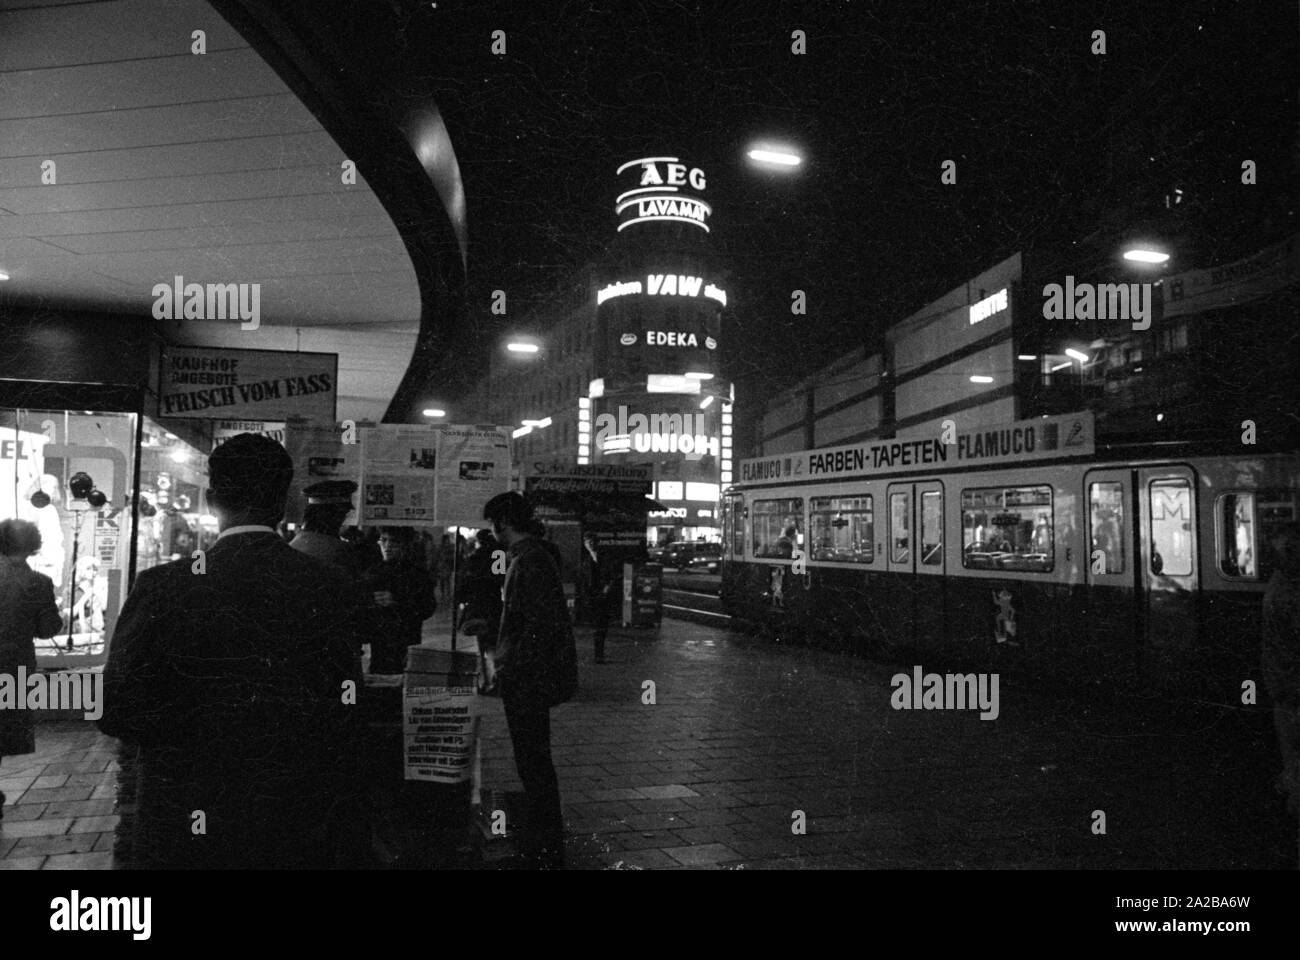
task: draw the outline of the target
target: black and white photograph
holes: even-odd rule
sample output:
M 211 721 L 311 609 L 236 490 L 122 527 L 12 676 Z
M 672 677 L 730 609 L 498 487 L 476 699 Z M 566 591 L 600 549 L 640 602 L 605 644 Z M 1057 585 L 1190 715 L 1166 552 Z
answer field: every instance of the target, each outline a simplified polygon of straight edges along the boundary
M 1176 944 L 1192 935 L 1233 951 L 1270 927 L 1263 904 L 1294 901 L 1300 856 L 1300 4 L 1293 0 L 580 0 L 0 0 L 0 869 L 39 904 L 31 929 L 170 941 L 181 916 L 234 918 L 202 892 L 239 870 L 259 912 L 283 895 L 286 916 L 354 887 L 314 873 L 361 873 L 358 912 L 400 923 L 427 872 L 457 874 L 458 921 L 488 930 L 508 884 L 557 896 L 598 873 L 679 872 L 744 897 L 740 872 L 816 875 L 877 914 L 933 926 L 916 904 L 934 895 L 1009 938 Z

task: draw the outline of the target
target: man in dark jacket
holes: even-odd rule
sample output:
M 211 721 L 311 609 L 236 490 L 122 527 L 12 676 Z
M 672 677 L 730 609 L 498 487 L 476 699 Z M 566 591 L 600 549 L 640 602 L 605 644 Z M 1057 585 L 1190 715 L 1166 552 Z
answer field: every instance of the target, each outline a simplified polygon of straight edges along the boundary
M 372 648 L 370 672 L 374 674 L 399 674 L 405 669 L 407 648 L 422 643 L 422 625 L 437 609 L 433 582 L 420 558 L 415 555 L 415 531 L 405 527 L 385 527 L 381 533 L 379 544 L 384 560 L 363 576 L 362 585 L 373 596 L 378 622 L 377 636 Z
M 598 550 L 596 534 L 587 531 L 583 536 L 584 550 L 582 557 L 583 583 L 594 629 L 594 659 L 597 664 L 605 664 L 605 644 L 610 616 L 610 608 L 614 600 L 613 594 L 617 581 L 609 575 Z
M 292 462 L 279 443 L 257 435 L 241 433 L 211 454 L 209 502 L 219 519 L 220 537 L 207 554 L 166 564 L 141 573 L 119 617 L 105 672 L 104 713 L 98 724 L 103 732 L 141 746 L 134 865 L 141 868 L 317 868 L 354 865 L 359 846 L 358 705 L 360 686 L 361 599 L 344 574 L 289 547 L 276 533 L 292 474 Z
M 502 616 L 498 635 L 487 645 L 493 652 L 518 774 L 524 786 L 529 809 L 528 832 L 520 844 L 522 865 L 543 868 L 563 867 L 563 818 L 557 778 L 552 761 L 549 696 L 557 682 L 557 650 L 572 638 L 560 574 L 550 553 L 534 535 L 532 508 L 520 493 L 510 492 L 493 497 L 484 508 L 484 518 L 491 522 L 494 535 L 507 548 L 509 564 L 505 579 Z

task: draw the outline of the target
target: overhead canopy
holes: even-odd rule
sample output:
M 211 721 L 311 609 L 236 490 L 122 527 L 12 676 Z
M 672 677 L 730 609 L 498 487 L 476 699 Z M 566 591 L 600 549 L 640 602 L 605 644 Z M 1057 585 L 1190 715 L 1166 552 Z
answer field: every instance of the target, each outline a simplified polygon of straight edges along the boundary
M 381 419 L 409 366 L 421 323 L 421 290 L 406 243 L 380 200 L 357 171 L 354 183 L 344 183 L 345 152 L 249 43 L 203 0 L 122 0 L 90 4 L 34 4 L 29 0 L 0 0 L 0 269 L 11 276 L 3 292 L 14 302 L 139 315 L 171 342 L 258 349 L 295 349 L 339 353 L 339 419 Z M 178 276 L 187 282 L 259 284 L 260 328 L 251 331 L 232 320 L 153 321 L 154 287 Z M 197 53 L 195 31 L 203 31 L 204 54 Z

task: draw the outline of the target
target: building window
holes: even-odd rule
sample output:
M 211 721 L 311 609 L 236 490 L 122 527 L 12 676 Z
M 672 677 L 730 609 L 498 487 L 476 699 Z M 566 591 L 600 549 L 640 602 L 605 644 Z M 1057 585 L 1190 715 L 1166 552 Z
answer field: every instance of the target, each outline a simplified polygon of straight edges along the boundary
M 754 501 L 751 511 L 754 556 L 789 559 L 801 541 L 803 504 L 803 498 L 787 498 L 782 499 Z
M 1094 563 L 1100 550 L 1103 566 L 1099 572 L 1105 574 L 1123 574 L 1126 569 L 1125 533 L 1122 484 L 1116 480 L 1089 484 L 1089 512 L 1090 536 L 1089 563 Z
M 1052 489 L 1049 485 L 1035 486 L 978 488 L 962 490 L 963 566 L 972 569 L 1003 569 L 1043 572 L 1050 572 L 1054 566 Z
M 1148 489 L 1150 517 L 1150 540 L 1151 546 L 1150 569 L 1154 575 L 1187 576 L 1192 572 L 1191 496 L 1190 482 L 1182 477 L 1151 481 Z
M 869 563 L 873 561 L 874 516 L 872 495 L 867 494 L 860 496 L 820 497 L 811 499 L 809 523 L 811 559 L 838 562 Z

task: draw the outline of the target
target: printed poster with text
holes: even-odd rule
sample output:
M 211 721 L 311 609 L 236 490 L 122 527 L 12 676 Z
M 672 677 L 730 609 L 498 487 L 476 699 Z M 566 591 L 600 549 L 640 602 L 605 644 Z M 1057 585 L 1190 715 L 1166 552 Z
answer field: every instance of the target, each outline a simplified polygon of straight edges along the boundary
M 419 526 L 435 525 L 435 473 L 439 427 L 431 425 L 381 425 L 361 430 L 361 508 L 358 525 Z
M 439 525 L 480 524 L 483 507 L 490 498 L 509 489 L 510 469 L 510 441 L 508 428 L 448 425 L 441 430 L 438 450 L 436 519 Z

